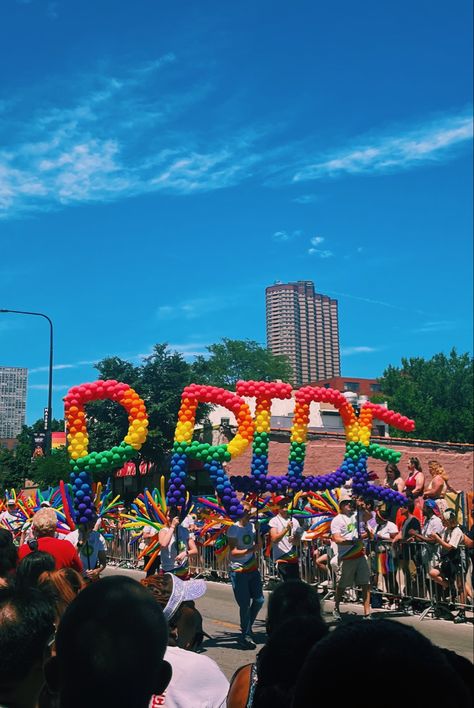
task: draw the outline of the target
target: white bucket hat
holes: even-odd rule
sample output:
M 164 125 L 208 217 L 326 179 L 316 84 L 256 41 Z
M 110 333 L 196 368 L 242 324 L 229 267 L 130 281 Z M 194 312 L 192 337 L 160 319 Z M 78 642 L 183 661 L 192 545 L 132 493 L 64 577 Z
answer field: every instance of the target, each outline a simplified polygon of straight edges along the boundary
M 182 602 L 189 601 L 193 601 L 203 596 L 207 590 L 205 581 L 201 579 L 193 579 L 185 581 L 182 580 L 171 573 L 165 573 L 172 577 L 172 590 L 171 595 L 163 611 L 165 617 L 169 621 L 178 609 Z

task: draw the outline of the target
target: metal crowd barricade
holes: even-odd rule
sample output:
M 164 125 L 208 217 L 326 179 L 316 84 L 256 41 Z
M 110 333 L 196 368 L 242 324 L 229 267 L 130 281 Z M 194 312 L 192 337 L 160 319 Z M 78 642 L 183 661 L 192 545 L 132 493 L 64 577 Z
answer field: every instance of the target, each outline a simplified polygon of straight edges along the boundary
M 410 605 L 420 613 L 420 620 L 434 612 L 440 601 L 458 610 L 472 608 L 472 566 L 463 547 L 460 548 L 461 562 L 450 581 L 448 591 L 444 592 L 430 577 L 429 570 L 440 565 L 440 546 L 418 542 L 411 542 L 395 546 L 390 542 L 379 540 L 366 542 L 366 552 L 371 571 L 371 597 L 379 597 L 387 609 L 403 609 Z M 330 545 L 319 539 L 301 542 L 299 554 L 300 579 L 317 587 L 326 600 L 334 596 L 336 582 L 337 560 L 334 556 Z M 198 555 L 191 563 L 191 572 L 193 576 L 224 582 L 229 580 L 228 553 L 216 554 L 214 544 L 207 545 L 197 542 Z M 131 530 L 116 529 L 107 542 L 109 564 L 121 567 L 134 568 L 143 567 L 143 562 L 138 560 L 139 550 L 137 541 L 133 540 Z M 265 587 L 270 587 L 279 579 L 276 565 L 263 548 L 258 557 L 258 564 Z M 349 589 L 344 600 L 355 601 L 358 595 Z M 466 588 L 470 588 L 471 604 L 467 603 Z

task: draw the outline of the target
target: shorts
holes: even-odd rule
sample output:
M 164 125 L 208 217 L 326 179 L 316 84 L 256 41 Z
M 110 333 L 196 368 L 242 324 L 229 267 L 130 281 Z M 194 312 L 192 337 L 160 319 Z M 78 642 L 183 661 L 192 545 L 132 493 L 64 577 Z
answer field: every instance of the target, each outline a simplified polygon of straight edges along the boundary
M 339 562 L 337 572 L 337 582 L 338 588 L 343 589 L 356 585 L 360 586 L 365 585 L 369 585 L 370 581 L 370 571 L 366 556 L 362 556 L 355 559 L 343 560 Z

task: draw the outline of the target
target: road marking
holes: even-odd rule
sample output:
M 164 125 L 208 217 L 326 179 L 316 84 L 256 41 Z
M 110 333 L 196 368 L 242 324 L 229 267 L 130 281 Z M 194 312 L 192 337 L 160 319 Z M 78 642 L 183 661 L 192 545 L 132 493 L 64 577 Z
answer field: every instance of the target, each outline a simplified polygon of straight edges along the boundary
M 236 629 L 240 629 L 240 626 L 234 623 L 232 623 L 220 620 L 208 618 L 204 618 L 207 620 L 205 621 L 210 621 L 215 624 L 229 628 Z

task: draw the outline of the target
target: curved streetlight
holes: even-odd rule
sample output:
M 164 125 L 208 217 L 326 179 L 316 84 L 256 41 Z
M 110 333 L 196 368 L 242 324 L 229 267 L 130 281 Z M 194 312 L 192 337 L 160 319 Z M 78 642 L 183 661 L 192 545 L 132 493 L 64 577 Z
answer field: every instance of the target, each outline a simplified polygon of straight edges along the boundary
M 53 324 L 50 318 L 44 313 L 25 311 L 20 311 L 0 308 L 0 313 L 7 313 L 37 316 L 44 318 L 48 321 L 50 328 L 50 342 L 49 365 L 48 399 L 47 412 L 46 439 L 46 451 L 49 455 L 51 451 L 51 435 L 52 413 L 52 383 L 53 361 Z

